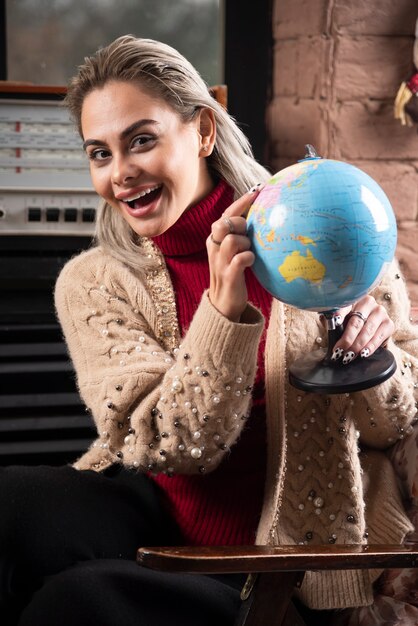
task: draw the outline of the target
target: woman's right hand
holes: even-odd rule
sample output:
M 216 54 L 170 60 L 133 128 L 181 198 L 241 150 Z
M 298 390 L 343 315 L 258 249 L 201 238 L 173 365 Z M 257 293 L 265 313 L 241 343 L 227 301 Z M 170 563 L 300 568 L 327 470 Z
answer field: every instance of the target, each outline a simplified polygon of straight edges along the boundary
M 261 185 L 257 185 L 227 208 L 219 220 L 215 221 L 212 225 L 212 231 L 206 242 L 210 269 L 210 277 L 209 298 L 214 307 L 222 314 L 233 322 L 239 322 L 241 316 L 247 305 L 248 297 L 244 273 L 245 269 L 253 265 L 255 258 L 250 248 L 250 241 L 246 234 L 247 224 L 244 216 L 248 211 L 261 189 Z

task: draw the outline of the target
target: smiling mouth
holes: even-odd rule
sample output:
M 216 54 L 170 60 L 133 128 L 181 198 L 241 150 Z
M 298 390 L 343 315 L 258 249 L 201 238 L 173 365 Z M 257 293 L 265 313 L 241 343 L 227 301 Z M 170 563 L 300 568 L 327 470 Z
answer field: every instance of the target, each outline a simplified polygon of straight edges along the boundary
M 152 202 L 157 199 L 160 194 L 162 189 L 162 185 L 159 185 L 153 188 L 150 188 L 141 192 L 135 197 L 125 200 L 126 204 L 132 209 L 142 208 L 142 207 L 146 206 Z

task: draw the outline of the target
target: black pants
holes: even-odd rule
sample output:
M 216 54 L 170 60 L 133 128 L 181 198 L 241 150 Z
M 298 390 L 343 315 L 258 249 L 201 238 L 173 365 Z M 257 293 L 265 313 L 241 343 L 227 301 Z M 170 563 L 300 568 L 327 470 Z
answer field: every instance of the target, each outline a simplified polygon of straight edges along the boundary
M 181 538 L 175 525 L 168 515 L 157 487 L 145 476 L 114 466 L 101 474 L 88 471 L 77 471 L 70 467 L 14 467 L 0 468 L 0 623 L 4 626 L 77 626 L 88 623 L 104 626 L 164 626 L 168 625 L 197 626 L 232 626 L 239 607 L 239 591 L 242 577 L 216 577 L 160 573 L 141 568 L 135 561 L 138 546 L 175 545 L 181 543 Z

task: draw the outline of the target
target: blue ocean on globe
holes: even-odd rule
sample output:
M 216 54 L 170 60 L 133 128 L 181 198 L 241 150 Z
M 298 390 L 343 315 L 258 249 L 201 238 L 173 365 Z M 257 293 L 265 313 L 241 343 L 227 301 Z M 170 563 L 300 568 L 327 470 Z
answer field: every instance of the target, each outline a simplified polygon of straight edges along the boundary
M 337 160 L 309 157 L 278 172 L 267 182 L 250 209 L 247 219 L 247 230 L 256 259 L 252 268 L 260 283 L 276 298 L 297 308 L 315 311 L 334 310 L 354 303 L 379 283 L 394 256 L 397 239 L 396 221 L 392 207 L 385 193 L 373 179 L 359 168 Z

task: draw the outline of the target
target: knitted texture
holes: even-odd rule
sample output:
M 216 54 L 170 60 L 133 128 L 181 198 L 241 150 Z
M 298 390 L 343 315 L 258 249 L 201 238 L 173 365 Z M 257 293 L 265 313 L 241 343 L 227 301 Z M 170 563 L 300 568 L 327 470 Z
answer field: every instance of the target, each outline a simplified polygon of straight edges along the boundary
M 76 466 L 98 470 L 118 461 L 143 471 L 189 474 L 209 473 L 230 456 L 230 451 L 245 426 L 256 372 L 258 348 L 263 327 L 262 315 L 249 304 L 239 324 L 232 323 L 215 310 L 205 293 L 182 340 L 173 313 L 174 294 L 164 262 L 156 246 L 144 242 L 146 252 L 160 259 L 161 272 L 146 281 L 98 248 L 85 252 L 69 262 L 60 274 L 56 289 L 57 310 L 77 373 L 80 393 L 96 420 L 99 436 Z M 401 505 L 395 481 L 387 480 L 379 486 L 379 507 L 370 503 L 366 482 L 368 467 L 362 468 L 357 446 L 373 449 L 373 475 L 382 468 L 392 476 L 384 451 L 407 434 L 416 419 L 418 331 L 409 321 L 409 300 L 396 263 L 373 293 L 379 303 L 388 308 L 397 328 L 389 345 L 397 361 L 397 371 L 388 381 L 369 390 L 341 396 L 320 396 L 299 392 L 288 384 L 287 365 L 302 354 L 317 347 L 317 339 L 325 339 L 317 314 L 289 309 L 274 300 L 266 337 L 267 465 L 264 499 L 257 537 L 257 543 L 328 543 L 330 537 L 337 543 L 366 542 L 365 529 L 377 542 L 401 542 L 411 527 Z M 371 581 L 375 573 L 350 571 L 307 575 L 301 590 L 302 599 L 312 607 L 327 608 L 359 605 L 371 602 Z

